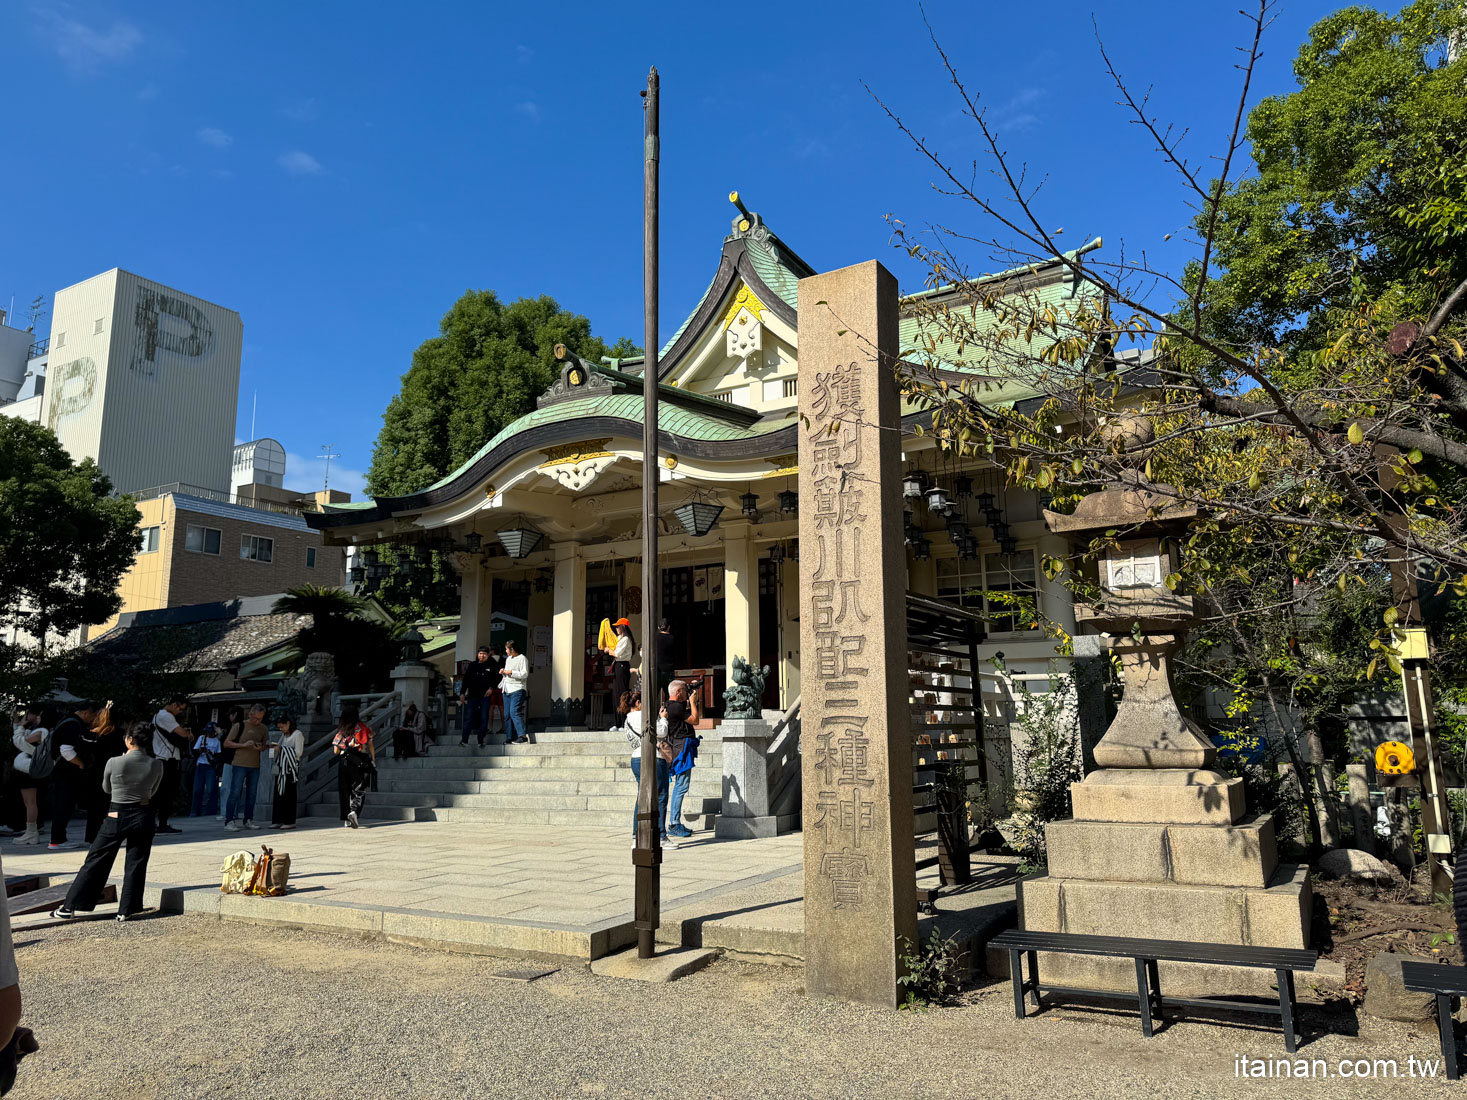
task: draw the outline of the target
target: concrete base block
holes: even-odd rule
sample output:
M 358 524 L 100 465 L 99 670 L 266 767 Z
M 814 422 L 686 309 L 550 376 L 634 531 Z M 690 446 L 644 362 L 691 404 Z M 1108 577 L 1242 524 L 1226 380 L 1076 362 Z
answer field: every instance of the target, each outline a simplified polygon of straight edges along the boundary
M 593 960 L 590 965 L 593 973 L 599 976 L 628 979 L 656 983 L 667 983 L 696 972 L 706 966 L 718 956 L 717 950 L 702 948 L 663 948 L 651 959 L 639 959 L 637 949 L 633 947 L 621 952 Z
M 771 816 L 736 818 L 721 815 L 717 818 L 713 834 L 719 839 L 749 839 L 771 837 L 780 835 L 779 818 Z
M 1019 884 L 1020 926 L 1028 930 L 1139 937 L 1210 943 L 1299 948 L 1307 948 L 1312 894 L 1306 866 L 1282 865 L 1266 888 L 1185 885 L 1161 882 L 1107 882 L 1046 876 L 1027 879 Z M 1163 991 L 1197 996 L 1264 991 L 1274 976 L 1265 974 L 1267 982 L 1241 968 L 1161 964 Z M 1133 962 L 1047 953 L 1040 958 L 1041 975 L 1058 984 L 1122 990 L 1134 988 Z
M 1049 874 L 1055 878 L 1131 882 L 1168 882 L 1193 885 L 1265 887 L 1276 869 L 1277 857 L 1271 816 L 1262 815 L 1231 825 L 1190 825 L 1069 820 L 1053 822 L 1046 826 Z
M 1093 772 L 1082 782 L 1071 786 L 1074 819 L 1092 821 L 1230 825 L 1239 820 L 1245 812 L 1242 779 L 1229 779 L 1216 772 L 1190 769 L 1112 769 Z

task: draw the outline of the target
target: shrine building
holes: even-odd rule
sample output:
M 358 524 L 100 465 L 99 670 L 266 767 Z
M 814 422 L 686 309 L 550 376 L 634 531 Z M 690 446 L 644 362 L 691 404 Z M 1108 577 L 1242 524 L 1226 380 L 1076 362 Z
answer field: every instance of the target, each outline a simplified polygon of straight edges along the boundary
M 417 493 L 333 506 L 306 518 L 331 544 L 369 547 L 382 544 L 451 550 L 461 575 L 457 661 L 472 660 L 479 644 L 514 635 L 531 662 L 529 719 L 553 726 L 611 725 L 610 683 L 595 657 L 599 623 L 625 615 L 640 646 L 656 632 L 644 615 L 640 589 L 643 358 L 589 363 L 566 353 L 559 377 L 530 411 L 501 430 L 461 467 Z M 796 447 L 799 357 L 798 280 L 816 272 L 755 214 L 742 212 L 725 239 L 710 283 L 661 352 L 658 457 L 663 616 L 671 622 L 679 671 L 706 670 L 711 715 L 717 716 L 734 656 L 771 666 L 763 702 L 766 710 L 786 710 L 801 694 L 798 510 Z M 1070 594 L 1040 571 L 1041 554 L 1066 554 L 1067 541 L 1046 531 L 1035 492 L 1007 486 L 1003 469 L 971 458 L 957 464 L 915 428 L 932 414 L 903 406 L 905 495 L 908 510 L 908 589 L 986 613 L 988 636 L 979 656 L 1002 653 L 1011 672 L 1044 673 L 1055 660 L 1055 643 L 1002 599 L 1004 592 L 1031 595 L 1047 617 L 1070 631 L 1074 624 Z M 985 277 L 1003 294 L 1030 294 L 1061 307 L 1091 290 L 1057 261 Z M 984 376 L 982 363 L 938 363 L 942 378 L 983 381 L 983 401 L 1021 406 L 1041 400 L 1034 391 Z M 969 303 L 954 288 L 937 288 L 903 300 L 902 347 L 917 343 L 916 304 Z M 668 303 L 692 297 L 672 286 L 662 294 Z

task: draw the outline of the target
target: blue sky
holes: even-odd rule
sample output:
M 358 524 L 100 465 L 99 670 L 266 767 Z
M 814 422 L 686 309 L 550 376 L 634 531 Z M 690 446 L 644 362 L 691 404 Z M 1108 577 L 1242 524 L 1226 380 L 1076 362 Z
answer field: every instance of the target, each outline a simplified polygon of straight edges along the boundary
M 494 288 L 504 299 L 546 293 L 589 317 L 601 337 L 641 336 L 641 114 L 639 94 L 650 62 L 663 76 L 662 326 L 666 336 L 693 306 L 716 265 L 734 190 L 818 270 L 878 257 L 912 290 L 923 274 L 890 245 L 884 215 L 978 227 L 969 211 L 931 191 L 932 173 L 861 87 L 863 79 L 959 163 L 978 155 L 975 133 L 942 75 L 914 2 L 743 5 L 426 2 L 416 5 L 330 0 L 309 4 L 7 0 L 0 12 L 0 69 L 9 141 L 1 200 L 0 305 L 18 305 L 117 265 L 240 311 L 246 331 L 237 434 L 249 436 L 252 400 L 258 394 L 257 434 L 280 438 L 290 455 L 289 485 L 319 487 L 322 444 L 335 444 L 332 485 L 358 493 L 384 409 L 415 349 L 465 288 Z M 1173 178 L 1116 106 L 1091 31 L 1092 10 L 1114 56 L 1137 86 L 1154 85 L 1158 111 L 1193 128 L 1188 147 L 1199 158 L 1217 149 L 1231 121 L 1244 23 L 1234 1 L 1010 4 L 931 0 L 926 9 L 940 37 L 1015 153 L 1049 178 L 1039 205 L 1072 245 L 1099 235 L 1180 269 L 1187 245 L 1173 234 L 1190 216 Z M 1278 7 L 1252 100 L 1293 88 L 1291 61 L 1309 25 L 1337 5 L 1297 2 Z

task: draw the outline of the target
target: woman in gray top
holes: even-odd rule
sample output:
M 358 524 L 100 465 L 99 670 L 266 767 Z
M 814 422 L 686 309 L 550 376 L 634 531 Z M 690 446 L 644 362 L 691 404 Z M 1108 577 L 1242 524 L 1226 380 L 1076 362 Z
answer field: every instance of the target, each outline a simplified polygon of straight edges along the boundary
M 126 842 L 127 854 L 117 920 L 125 921 L 141 912 L 147 865 L 154 837 L 155 820 L 151 802 L 163 779 L 164 764 L 147 753 L 154 729 L 148 721 L 131 724 L 126 737 L 128 752 L 107 762 L 102 779 L 102 790 L 109 799 L 108 812 L 63 905 L 50 913 L 55 919 L 69 920 L 95 910 L 120 848 Z

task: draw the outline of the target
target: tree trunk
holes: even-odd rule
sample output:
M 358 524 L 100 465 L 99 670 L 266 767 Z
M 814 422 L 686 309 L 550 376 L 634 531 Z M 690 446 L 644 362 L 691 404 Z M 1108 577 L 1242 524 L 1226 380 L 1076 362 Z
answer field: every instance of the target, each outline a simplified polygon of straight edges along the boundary
M 1319 807 L 1322 811 L 1319 821 L 1322 842 L 1327 849 L 1341 847 L 1341 832 L 1334 795 L 1334 771 L 1327 763 L 1322 739 L 1317 728 L 1311 726 L 1306 736 L 1312 765 L 1310 769 L 1315 786 L 1315 791 Z

